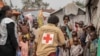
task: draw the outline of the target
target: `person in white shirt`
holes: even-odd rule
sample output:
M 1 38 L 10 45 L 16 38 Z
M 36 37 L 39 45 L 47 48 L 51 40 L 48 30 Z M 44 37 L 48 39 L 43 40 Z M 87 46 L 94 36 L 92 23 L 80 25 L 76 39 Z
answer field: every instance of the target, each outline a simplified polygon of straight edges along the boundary
M 0 56 L 16 56 L 16 52 L 18 49 L 17 35 L 16 32 L 17 34 L 16 29 L 17 31 L 16 26 L 16 25 L 15 21 L 10 17 L 14 16 L 12 14 L 12 9 L 8 6 L 3 6 L 0 11 Z
M 82 52 L 83 54 L 83 49 L 81 45 L 81 44 L 78 43 L 78 38 L 74 38 L 73 41 L 74 41 L 74 45 L 72 45 L 70 50 L 71 56 L 81 56 Z
M 38 22 L 36 22 L 33 24 L 32 33 L 33 35 L 34 33 L 35 37 L 36 37 L 38 26 Z

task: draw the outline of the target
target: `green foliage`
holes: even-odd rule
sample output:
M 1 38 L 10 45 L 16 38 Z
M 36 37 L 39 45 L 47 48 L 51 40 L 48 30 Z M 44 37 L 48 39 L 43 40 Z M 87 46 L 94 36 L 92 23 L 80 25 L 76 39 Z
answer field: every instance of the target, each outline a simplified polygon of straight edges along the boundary
M 43 9 L 45 9 L 50 5 L 47 3 L 43 3 L 43 4 L 45 8 Z
M 24 5 L 24 7 L 28 8 L 31 7 L 31 8 L 35 8 L 35 7 L 39 9 L 40 8 L 43 6 L 45 10 L 49 5 L 49 4 L 44 2 L 41 0 L 35 0 L 35 2 L 34 3 L 29 0 L 22 0 Z
M 84 8 L 85 6 L 81 3 L 77 1 L 76 4 L 81 7 Z

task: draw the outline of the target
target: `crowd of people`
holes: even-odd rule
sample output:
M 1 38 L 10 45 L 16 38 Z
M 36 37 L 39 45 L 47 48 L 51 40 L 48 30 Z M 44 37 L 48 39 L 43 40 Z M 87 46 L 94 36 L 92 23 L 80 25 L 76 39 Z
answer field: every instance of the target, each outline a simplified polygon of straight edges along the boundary
M 0 29 L 0 56 L 9 56 L 7 55 L 12 56 L 97 56 L 98 39 L 98 34 L 96 33 L 96 29 L 93 25 L 92 23 L 88 25 L 84 25 L 85 22 L 81 21 L 77 22 L 76 21 L 74 26 L 71 25 L 69 16 L 65 15 L 63 18 L 63 22 L 65 23 L 59 27 L 58 28 L 59 18 L 57 16 L 53 15 L 52 15 L 48 18 L 48 22 L 47 25 L 44 25 L 40 27 L 39 28 L 38 23 L 37 21 L 33 21 L 32 28 L 29 27 L 29 24 L 28 19 L 26 16 L 22 21 L 20 20 L 19 19 L 16 26 L 16 22 L 11 18 L 13 16 L 11 8 L 9 6 L 5 6 L 1 9 L 0 14 L 0 24 L 1 22 Z
M 61 48 L 63 51 L 62 51 L 58 50 L 62 53 L 61 54 L 60 56 L 64 55 L 64 56 L 97 56 L 97 52 L 98 42 L 98 37 L 99 39 L 97 32 L 96 34 L 96 29 L 93 25 L 93 24 L 88 25 L 84 25 L 84 22 L 83 21 L 75 22 L 74 28 L 73 25 L 72 27 L 69 21 L 69 17 L 65 15 L 63 19 L 64 21 L 64 26 L 61 27 L 62 32 L 66 35 L 64 35 L 66 40 L 66 45 L 67 45 L 65 49 L 63 49 Z M 69 54 L 65 54 L 67 55 L 64 54 L 66 53 L 70 53 Z M 66 51 L 67 52 L 64 52 L 64 50 Z M 66 50 L 67 48 L 67 51 Z

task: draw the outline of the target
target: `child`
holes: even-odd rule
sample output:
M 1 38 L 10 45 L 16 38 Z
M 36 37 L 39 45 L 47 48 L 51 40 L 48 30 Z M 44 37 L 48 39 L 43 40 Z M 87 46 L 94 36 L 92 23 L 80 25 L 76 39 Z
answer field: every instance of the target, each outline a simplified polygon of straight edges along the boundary
M 70 41 L 70 46 L 74 44 L 74 43 L 73 39 L 76 38 L 78 38 L 77 32 L 76 31 L 72 31 L 72 38 L 68 41 Z M 80 39 L 78 39 L 79 43 L 80 44 L 81 44 Z
M 82 54 L 83 50 L 83 49 L 79 43 L 78 38 L 73 38 L 73 40 L 74 44 L 72 45 L 70 50 L 71 56 L 80 56 Z
M 76 31 L 77 33 L 79 25 L 78 22 L 75 22 L 74 31 Z
M 85 52 L 85 56 L 89 56 L 90 54 L 90 49 L 89 51 L 90 44 L 91 43 L 89 43 L 91 38 L 90 33 L 96 31 L 96 28 L 92 25 L 93 26 L 89 26 L 85 29 L 87 29 L 86 32 L 87 32 L 87 36 L 85 41 L 86 43 Z
M 25 36 L 29 41 L 30 35 L 30 30 L 29 25 L 25 19 L 24 18 L 24 22 L 20 23 L 19 25 L 22 37 L 23 36 Z M 21 37 L 21 39 L 22 39 L 22 38 Z
M 69 53 L 68 48 L 68 41 L 69 43 L 68 39 L 69 39 L 66 31 L 66 27 L 64 26 L 62 26 L 61 29 L 65 37 L 66 43 L 66 45 L 62 47 L 59 48 L 60 52 L 59 50 L 59 56 L 66 56 L 67 55 L 68 56 Z
M 39 27 L 38 22 L 36 22 L 32 25 L 34 25 L 32 29 L 32 35 L 33 33 L 36 37 L 37 31 L 37 30 Z
M 77 32 L 78 34 L 78 36 L 81 42 L 82 47 L 83 47 L 87 44 L 85 43 L 86 37 L 85 30 L 83 30 L 84 24 L 84 22 L 82 21 L 79 22 L 79 27 Z
M 31 33 L 31 37 L 29 43 L 29 56 L 33 56 L 35 52 L 35 45 L 34 38 L 35 40 L 35 35 L 32 35 Z
M 28 41 L 26 37 L 22 37 L 22 41 L 20 41 L 19 45 L 21 48 L 21 56 L 28 56 Z
M 62 47 L 59 48 L 59 56 L 69 56 L 69 41 L 67 37 L 68 37 L 66 32 L 63 32 L 65 37 L 65 41 L 66 39 L 65 43 L 67 43 Z
M 66 32 L 64 34 L 66 42 L 65 41 L 66 44 L 63 48 L 63 56 L 69 56 L 70 54 L 69 43 L 69 39 L 67 38 L 68 36 Z
M 89 47 L 90 51 L 90 56 L 97 56 L 97 51 L 98 43 L 98 39 L 95 31 L 94 31 L 90 33 L 90 39 L 88 43 L 87 43 L 90 48 Z
M 66 29 L 66 26 L 61 26 L 61 31 L 67 36 L 65 37 L 69 39 L 69 37 L 66 31 L 67 27 Z

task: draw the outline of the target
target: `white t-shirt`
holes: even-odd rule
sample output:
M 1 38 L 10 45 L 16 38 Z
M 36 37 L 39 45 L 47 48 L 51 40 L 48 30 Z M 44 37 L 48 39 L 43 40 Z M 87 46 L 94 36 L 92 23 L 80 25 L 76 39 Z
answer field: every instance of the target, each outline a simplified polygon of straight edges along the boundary
M 37 31 L 37 29 L 33 28 L 32 29 L 32 35 L 33 33 L 36 37 Z
M 81 53 L 82 55 L 83 49 L 81 46 L 82 45 L 72 45 L 71 47 L 70 54 L 71 52 L 71 56 L 79 56 Z

